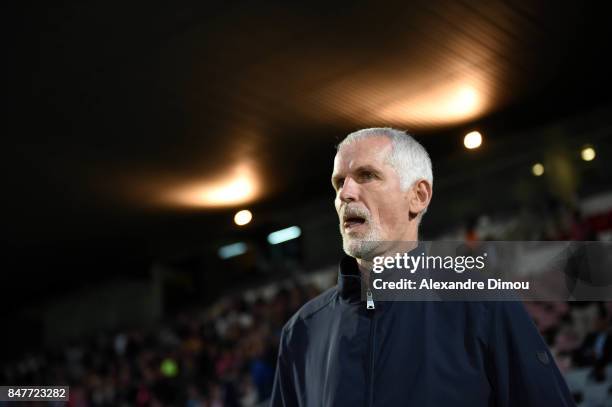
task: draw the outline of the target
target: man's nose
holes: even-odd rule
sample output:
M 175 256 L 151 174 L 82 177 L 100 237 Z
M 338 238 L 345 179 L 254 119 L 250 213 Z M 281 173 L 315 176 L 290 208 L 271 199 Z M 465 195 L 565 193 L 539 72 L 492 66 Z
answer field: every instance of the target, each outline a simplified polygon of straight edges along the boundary
M 348 176 L 344 181 L 341 189 L 339 195 L 340 200 L 344 202 L 350 202 L 358 200 L 359 194 L 359 187 L 358 183 Z

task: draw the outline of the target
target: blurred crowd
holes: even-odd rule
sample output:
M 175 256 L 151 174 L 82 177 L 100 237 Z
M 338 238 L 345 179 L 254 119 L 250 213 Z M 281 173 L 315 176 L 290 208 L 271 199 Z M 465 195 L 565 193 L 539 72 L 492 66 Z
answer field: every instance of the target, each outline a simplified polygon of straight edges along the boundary
M 94 338 L 69 344 L 61 349 L 25 355 L 2 368 L 1 381 L 3 385 L 53 384 L 70 386 L 70 400 L 67 405 L 73 407 L 131 406 L 246 407 L 264 405 L 271 393 L 281 327 L 304 302 L 321 292 L 315 285 L 294 282 L 279 289 L 272 296 L 259 296 L 248 301 L 242 296 L 224 298 L 204 309 L 185 310 L 148 331 L 131 329 L 102 333 Z M 525 306 L 551 349 L 563 374 L 582 368 L 592 382 L 612 383 L 612 337 L 611 328 L 612 303 L 592 302 L 526 302 Z M 565 211 L 552 223 L 543 221 L 540 236 L 522 236 L 536 240 L 544 237 L 550 239 L 596 240 L 601 225 L 609 229 L 610 214 L 595 219 L 583 217 L 578 211 Z M 466 240 L 516 238 L 516 227 L 499 228 L 487 220 L 479 219 L 463 232 Z M 24 402 L 23 406 L 37 404 Z
M 295 284 L 289 288 L 282 289 L 269 299 L 259 298 L 250 303 L 241 298 L 227 298 L 206 309 L 185 311 L 175 316 L 155 329 L 147 331 L 129 330 L 101 334 L 89 341 L 70 344 L 63 349 L 39 354 L 28 354 L 15 363 L 5 366 L 2 372 L 2 385 L 49 384 L 70 386 L 70 401 L 66 404 L 72 407 L 103 406 L 107 407 L 138 406 L 237 407 L 257 406 L 269 398 L 272 388 L 280 330 L 289 317 L 305 302 L 319 293 L 315 286 Z M 27 401 L 19 404 L 27 407 Z
M 606 375 L 605 369 L 612 361 L 612 333 L 610 329 L 610 317 L 612 313 L 612 302 L 524 302 L 526 308 L 551 350 L 561 371 L 566 374 L 570 369 L 587 367 L 592 368 L 590 374 L 595 381 L 611 380 Z
M 4 367 L 2 384 L 49 384 L 70 386 L 70 402 L 66 405 L 75 407 L 104 406 L 132 406 L 247 407 L 263 405 L 271 393 L 280 331 L 286 320 L 306 301 L 320 293 L 313 285 L 301 286 L 297 284 L 289 289 L 283 289 L 267 301 L 260 298 L 250 304 L 242 299 L 225 299 L 207 310 L 183 312 L 152 331 L 130 330 L 101 334 L 89 341 L 71 344 L 58 351 L 27 355 L 18 362 Z M 604 369 L 612 363 L 612 335 L 610 322 L 612 303 L 556 302 L 526 302 L 525 306 L 551 349 L 561 370 L 565 373 L 575 368 L 589 367 L 593 381 L 611 380 Z

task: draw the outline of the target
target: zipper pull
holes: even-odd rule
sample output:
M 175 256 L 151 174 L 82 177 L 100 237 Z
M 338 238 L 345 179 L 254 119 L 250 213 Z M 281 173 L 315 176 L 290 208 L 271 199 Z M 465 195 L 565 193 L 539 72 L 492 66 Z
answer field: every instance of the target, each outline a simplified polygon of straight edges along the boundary
M 371 290 L 369 288 L 367 291 L 367 309 L 375 309 L 375 306 Z

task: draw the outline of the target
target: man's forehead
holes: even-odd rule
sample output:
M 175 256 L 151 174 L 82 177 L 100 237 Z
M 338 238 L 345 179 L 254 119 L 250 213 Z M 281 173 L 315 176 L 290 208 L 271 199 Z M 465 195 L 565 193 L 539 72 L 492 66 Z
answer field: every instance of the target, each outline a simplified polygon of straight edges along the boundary
M 335 156 L 334 165 L 334 171 L 344 168 L 348 169 L 365 165 L 384 165 L 388 152 L 391 147 L 391 140 L 384 136 L 375 136 L 354 141 L 341 147 Z

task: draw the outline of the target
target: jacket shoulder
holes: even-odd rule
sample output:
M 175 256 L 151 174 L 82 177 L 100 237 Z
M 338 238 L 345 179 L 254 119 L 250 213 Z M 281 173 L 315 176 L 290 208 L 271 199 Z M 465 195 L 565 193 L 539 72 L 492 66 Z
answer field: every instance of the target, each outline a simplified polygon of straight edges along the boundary
M 288 333 L 293 330 L 296 326 L 313 317 L 326 308 L 334 301 L 337 296 L 337 286 L 333 286 L 304 304 L 287 322 L 283 328 L 283 331 Z

